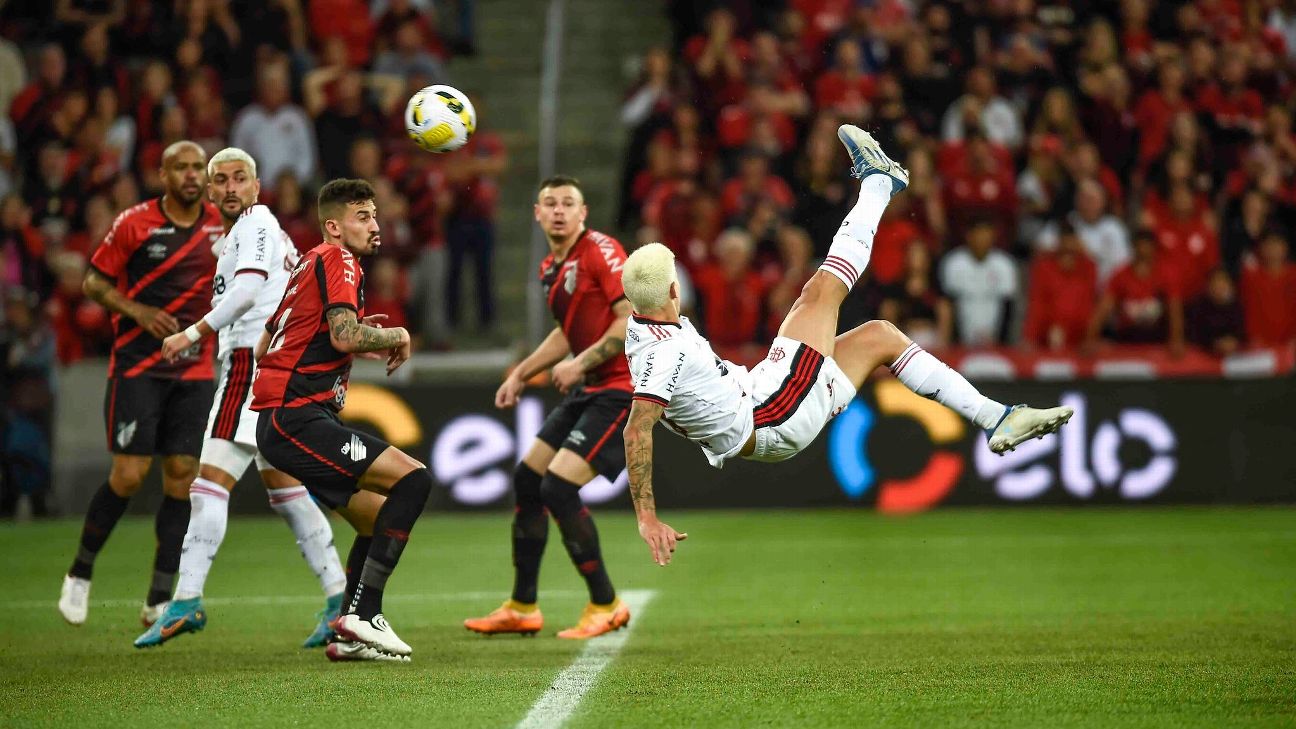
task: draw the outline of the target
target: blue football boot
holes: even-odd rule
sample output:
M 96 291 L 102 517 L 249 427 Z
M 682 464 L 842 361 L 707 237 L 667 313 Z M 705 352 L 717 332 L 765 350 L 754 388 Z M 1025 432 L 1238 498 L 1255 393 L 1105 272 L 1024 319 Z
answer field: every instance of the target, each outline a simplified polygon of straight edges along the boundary
M 172 600 L 161 617 L 144 633 L 134 641 L 135 648 L 144 648 L 157 646 L 181 634 L 203 630 L 207 621 L 207 614 L 202 605 L 201 597 L 183 600 Z

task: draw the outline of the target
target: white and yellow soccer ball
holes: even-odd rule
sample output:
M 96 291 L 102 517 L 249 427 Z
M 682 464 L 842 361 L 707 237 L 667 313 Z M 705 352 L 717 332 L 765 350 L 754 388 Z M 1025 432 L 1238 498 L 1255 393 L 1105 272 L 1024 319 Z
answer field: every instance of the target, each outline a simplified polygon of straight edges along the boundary
M 434 85 L 421 89 L 410 98 L 405 113 L 406 128 L 410 138 L 424 150 L 435 153 L 444 153 L 456 150 L 464 146 L 475 130 L 476 124 L 476 112 L 469 98 L 459 90 L 447 85 Z

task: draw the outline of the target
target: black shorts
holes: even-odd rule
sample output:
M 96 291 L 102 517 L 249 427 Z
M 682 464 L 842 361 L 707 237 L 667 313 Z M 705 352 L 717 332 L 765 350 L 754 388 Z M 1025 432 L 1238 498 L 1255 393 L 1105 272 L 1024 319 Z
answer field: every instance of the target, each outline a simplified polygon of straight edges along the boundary
M 389 445 L 380 438 L 346 426 L 332 409 L 319 403 L 299 407 L 264 410 L 259 413 L 257 429 L 257 446 L 263 457 L 275 468 L 300 480 L 315 498 L 330 508 L 344 507 L 355 492 L 362 476 Z
M 151 456 L 188 455 L 198 457 L 201 451 L 208 417 L 214 397 L 214 383 L 210 380 L 186 380 L 139 376 L 135 377 L 109 377 L 105 393 L 104 412 L 109 451 L 116 454 Z
M 596 472 L 614 481 L 626 466 L 622 432 L 632 401 L 631 393 L 618 390 L 602 390 L 589 392 L 577 387 L 549 414 L 536 437 L 555 450 L 564 449 L 570 450 L 589 462 Z

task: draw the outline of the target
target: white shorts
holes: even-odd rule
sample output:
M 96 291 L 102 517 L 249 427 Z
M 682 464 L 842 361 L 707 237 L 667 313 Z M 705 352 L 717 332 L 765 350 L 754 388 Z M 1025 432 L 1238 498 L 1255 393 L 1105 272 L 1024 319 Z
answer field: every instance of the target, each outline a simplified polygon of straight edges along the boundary
M 208 421 L 200 462 L 220 468 L 236 478 L 240 477 L 250 462 L 256 457 L 259 471 L 270 467 L 257 455 L 256 430 L 258 414 L 249 408 L 252 397 L 251 387 L 254 365 L 251 348 L 232 349 L 227 357 L 222 358 L 217 389 Z
M 752 369 L 755 436 L 755 448 L 749 460 L 775 462 L 791 458 L 810 444 L 829 421 L 846 408 L 856 395 L 856 389 L 831 357 L 826 357 L 802 343 L 786 337 L 776 337 L 766 358 Z

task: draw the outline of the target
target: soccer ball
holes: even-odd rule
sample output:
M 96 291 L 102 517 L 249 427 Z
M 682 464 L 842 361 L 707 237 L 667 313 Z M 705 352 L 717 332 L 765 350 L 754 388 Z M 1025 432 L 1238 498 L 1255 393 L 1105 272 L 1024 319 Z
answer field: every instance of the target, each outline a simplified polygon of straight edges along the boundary
M 420 90 L 410 98 L 405 113 L 405 125 L 410 138 L 424 150 L 435 153 L 444 153 L 462 148 L 476 129 L 476 111 L 466 95 L 451 86 L 443 85 L 433 85 Z

